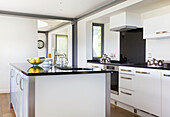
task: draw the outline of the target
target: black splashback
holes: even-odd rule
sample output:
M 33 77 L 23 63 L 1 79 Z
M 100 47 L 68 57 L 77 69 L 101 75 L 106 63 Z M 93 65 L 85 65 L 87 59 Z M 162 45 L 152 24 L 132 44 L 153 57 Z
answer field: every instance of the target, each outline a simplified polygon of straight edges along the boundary
M 120 59 L 122 62 L 135 63 L 144 63 L 145 61 L 145 50 L 146 42 L 143 38 L 143 29 L 141 28 L 139 29 L 130 30 L 128 31 L 124 31 L 120 32 Z

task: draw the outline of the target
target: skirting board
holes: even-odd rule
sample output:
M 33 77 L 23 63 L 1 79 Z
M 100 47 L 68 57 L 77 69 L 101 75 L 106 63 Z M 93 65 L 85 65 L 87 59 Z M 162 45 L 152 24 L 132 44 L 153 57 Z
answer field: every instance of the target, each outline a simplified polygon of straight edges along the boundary
M 10 93 L 10 90 L 8 89 L 0 89 L 0 94 L 3 93 Z

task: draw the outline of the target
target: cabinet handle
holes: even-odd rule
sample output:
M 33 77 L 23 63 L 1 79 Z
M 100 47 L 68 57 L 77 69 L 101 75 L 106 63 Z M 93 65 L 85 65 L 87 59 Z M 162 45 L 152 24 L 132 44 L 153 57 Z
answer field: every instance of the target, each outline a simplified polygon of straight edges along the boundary
M 97 66 L 91 66 L 94 68 L 100 68 Z
M 18 80 L 19 73 L 18 75 L 17 73 L 16 78 L 16 84 L 19 85 Z
M 131 95 L 133 94 L 125 92 L 123 91 L 119 91 L 122 93 L 127 95 Z
M 132 70 L 121 69 L 120 71 L 132 72 Z
M 23 79 L 21 76 L 20 81 L 20 88 L 22 92 L 23 90 L 22 83 Z
M 166 74 L 164 74 L 164 76 L 169 77 L 170 77 L 170 75 Z
M 144 72 L 136 71 L 136 73 L 145 74 L 151 74 L 148 72 Z
M 132 80 L 132 78 L 124 77 L 121 76 L 120 78 L 130 80 Z
M 156 32 L 156 34 L 159 34 L 170 33 L 169 31 L 162 31 L 160 32 Z

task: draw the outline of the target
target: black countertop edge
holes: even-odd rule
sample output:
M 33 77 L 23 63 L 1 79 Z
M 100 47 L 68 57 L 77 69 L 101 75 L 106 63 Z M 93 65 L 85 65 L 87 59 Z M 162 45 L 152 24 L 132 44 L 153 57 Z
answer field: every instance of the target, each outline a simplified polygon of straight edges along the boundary
M 89 63 L 99 64 L 108 65 L 122 66 L 131 67 L 145 68 L 152 69 L 165 70 L 170 70 L 170 65 L 166 66 L 158 67 L 148 66 L 147 63 L 119 63 L 117 62 L 113 63 L 115 62 L 109 63 L 101 63 L 96 61 L 90 60 L 86 61 Z
M 100 63 L 100 60 L 87 60 L 87 62 Z M 109 61 L 112 63 L 123 63 L 121 61 L 113 60 Z
M 61 70 L 57 69 L 60 71 L 47 72 L 43 71 L 45 72 L 37 73 L 30 73 L 28 72 L 29 68 L 33 67 L 29 64 L 27 63 L 10 63 L 11 67 L 12 66 L 19 71 L 24 74 L 28 76 L 37 76 L 52 75 L 63 75 L 78 74 L 88 74 L 103 73 L 109 73 L 112 71 L 110 70 L 101 70 L 103 69 L 97 70 L 93 70 L 95 69 L 89 70 Z
M 65 75 L 78 74 L 90 74 L 103 73 L 109 73 L 112 71 L 80 71 L 78 72 L 74 71 L 76 72 L 73 71 L 71 72 L 63 72 L 49 73 L 29 73 L 21 72 L 24 74 L 28 76 L 39 76 L 52 75 Z
M 170 66 L 166 67 L 161 66 L 163 67 L 158 67 L 148 66 L 147 64 L 145 65 L 120 65 L 122 66 L 133 67 L 142 68 L 151 69 L 164 70 L 170 70 Z

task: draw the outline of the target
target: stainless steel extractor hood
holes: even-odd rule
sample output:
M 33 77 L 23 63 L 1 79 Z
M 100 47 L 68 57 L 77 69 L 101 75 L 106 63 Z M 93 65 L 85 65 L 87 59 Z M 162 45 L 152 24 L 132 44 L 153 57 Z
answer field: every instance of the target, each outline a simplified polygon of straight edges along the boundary
M 136 26 L 132 26 L 124 25 L 125 26 L 115 27 L 110 29 L 110 31 L 125 31 L 134 29 L 138 29 L 137 28 Z

